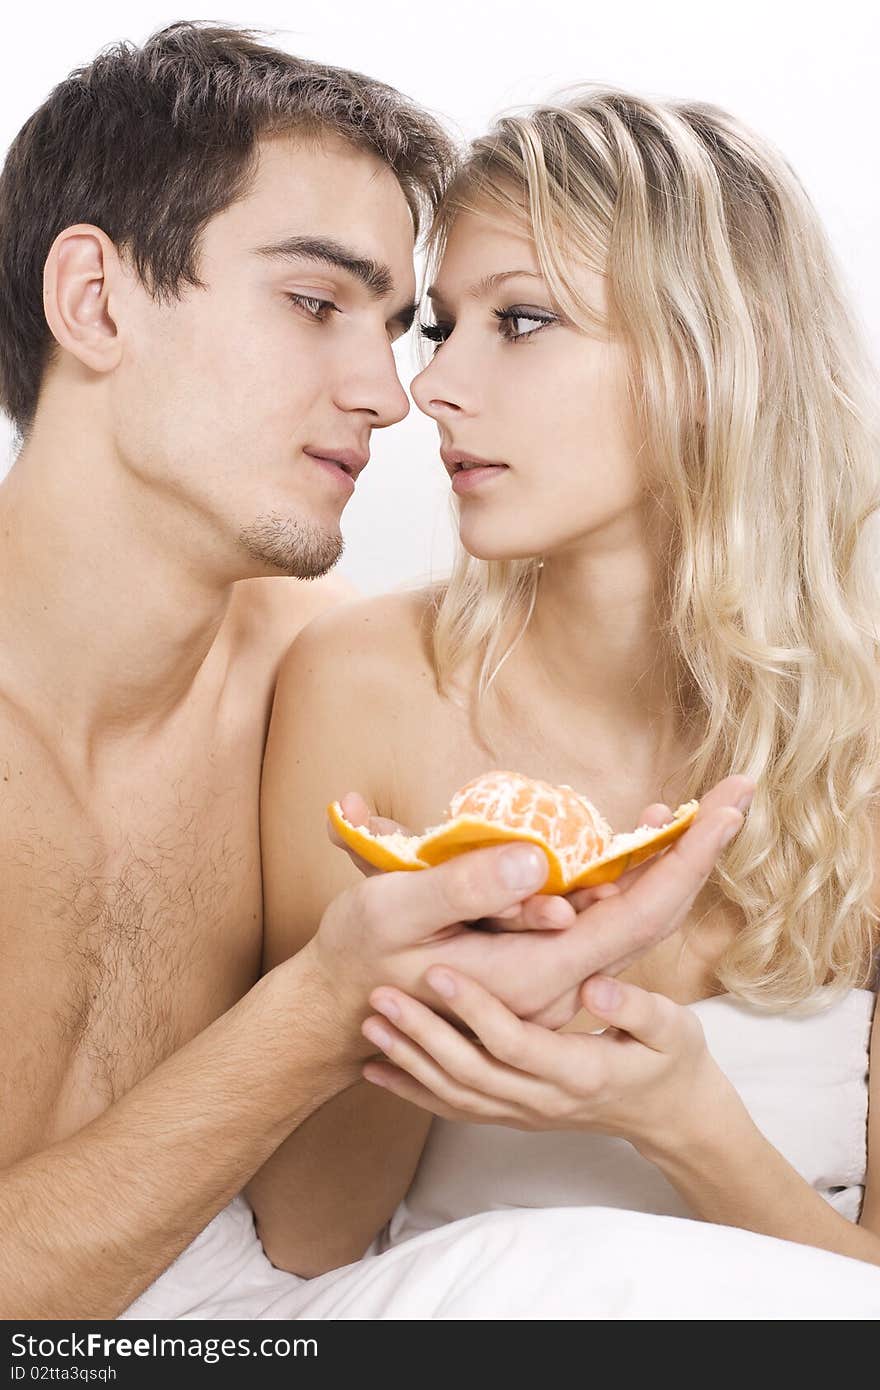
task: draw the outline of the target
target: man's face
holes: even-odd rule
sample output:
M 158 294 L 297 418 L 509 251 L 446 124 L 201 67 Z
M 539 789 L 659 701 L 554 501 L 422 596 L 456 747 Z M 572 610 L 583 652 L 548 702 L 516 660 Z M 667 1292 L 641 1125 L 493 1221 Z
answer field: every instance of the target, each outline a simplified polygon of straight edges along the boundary
M 202 237 L 197 272 L 204 288 L 187 289 L 180 301 L 157 302 L 138 284 L 129 286 L 125 352 L 110 387 L 111 427 L 122 463 L 153 498 L 178 501 L 196 561 L 223 579 L 278 573 L 311 577 L 329 570 L 341 554 L 340 514 L 353 489 L 352 476 L 368 457 L 372 430 L 403 419 L 409 404 L 396 372 L 391 343 L 408 327 L 415 294 L 412 220 L 404 195 L 390 170 L 376 158 L 335 138 L 312 140 L 279 137 L 262 143 L 257 175 L 249 194 L 210 221 Z M 326 462 L 327 454 L 342 455 L 341 463 Z

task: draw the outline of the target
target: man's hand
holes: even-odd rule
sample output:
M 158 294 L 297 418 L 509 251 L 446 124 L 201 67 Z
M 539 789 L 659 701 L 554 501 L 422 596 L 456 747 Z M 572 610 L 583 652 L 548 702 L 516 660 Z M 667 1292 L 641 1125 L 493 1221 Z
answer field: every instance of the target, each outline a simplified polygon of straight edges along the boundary
M 369 993 L 380 984 L 395 986 L 436 1007 L 436 996 L 424 983 L 425 972 L 433 965 L 448 964 L 481 983 L 519 1016 L 559 1029 L 578 1012 L 580 986 L 593 973 L 616 974 L 680 926 L 722 851 L 741 826 L 755 786 L 746 777 L 734 776 L 725 779 L 704 797 L 692 827 L 666 851 L 614 885 L 573 896 L 579 908 L 567 930 L 477 931 L 467 924 L 517 912 L 545 882 L 548 866 L 541 850 L 521 844 L 466 853 L 430 870 L 376 874 L 333 901 L 312 941 L 306 949 L 344 1011 L 360 1021 L 367 1010 Z
M 574 901 L 562 896 L 546 895 L 534 893 L 489 917 L 479 919 L 478 924 L 484 930 L 501 929 L 509 931 L 528 930 L 551 930 L 567 928 L 575 921 L 577 910 Z M 371 815 L 364 799 L 358 793 L 348 793 L 340 802 L 344 816 L 351 825 L 364 826 L 373 835 L 401 834 L 410 837 L 412 832 L 394 820 Z M 341 838 L 332 823 L 328 823 L 328 834 L 332 842 L 347 853 L 351 861 L 365 877 L 374 877 L 388 871 L 377 868 L 359 855 Z M 662 824 L 671 819 L 671 812 L 667 811 L 665 818 L 659 821 L 643 820 L 639 824 Z M 477 918 L 470 925 L 477 924 Z

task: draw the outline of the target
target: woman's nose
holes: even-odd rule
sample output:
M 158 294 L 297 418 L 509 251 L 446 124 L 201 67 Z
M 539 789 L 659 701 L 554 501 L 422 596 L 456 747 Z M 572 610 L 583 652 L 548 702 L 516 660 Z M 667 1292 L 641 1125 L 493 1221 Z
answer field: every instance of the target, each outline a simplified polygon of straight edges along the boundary
M 465 408 L 463 401 L 463 392 L 459 385 L 453 381 L 451 374 L 448 370 L 441 370 L 441 361 L 436 356 L 427 367 L 412 380 L 410 389 L 413 399 L 420 410 L 427 415 L 436 419 L 459 413 Z

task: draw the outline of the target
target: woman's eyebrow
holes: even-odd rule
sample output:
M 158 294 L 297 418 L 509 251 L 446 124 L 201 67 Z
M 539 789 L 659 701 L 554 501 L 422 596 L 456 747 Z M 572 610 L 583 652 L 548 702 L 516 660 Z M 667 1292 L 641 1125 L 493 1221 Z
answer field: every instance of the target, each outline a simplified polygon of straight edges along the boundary
M 526 277 L 538 279 L 544 278 L 538 273 L 527 269 L 515 269 L 491 274 L 483 277 L 465 291 L 465 297 L 469 298 L 480 299 L 507 279 L 519 277 Z M 426 292 L 428 297 L 432 299 L 445 299 L 438 285 L 432 285 Z

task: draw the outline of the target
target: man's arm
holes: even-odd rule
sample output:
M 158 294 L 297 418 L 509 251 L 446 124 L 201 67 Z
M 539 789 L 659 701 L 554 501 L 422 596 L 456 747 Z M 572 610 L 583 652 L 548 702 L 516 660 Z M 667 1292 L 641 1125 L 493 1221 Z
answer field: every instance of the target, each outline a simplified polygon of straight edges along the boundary
M 15 1162 L 0 1175 L 0 1229 L 4 1256 L 0 1278 L 0 1318 L 110 1319 L 126 1308 L 166 1267 L 228 1201 L 290 1131 L 330 1097 L 357 1078 L 359 1050 L 351 1027 L 348 1042 L 325 984 L 303 956 L 265 977 L 234 1007 L 76 1135 Z

